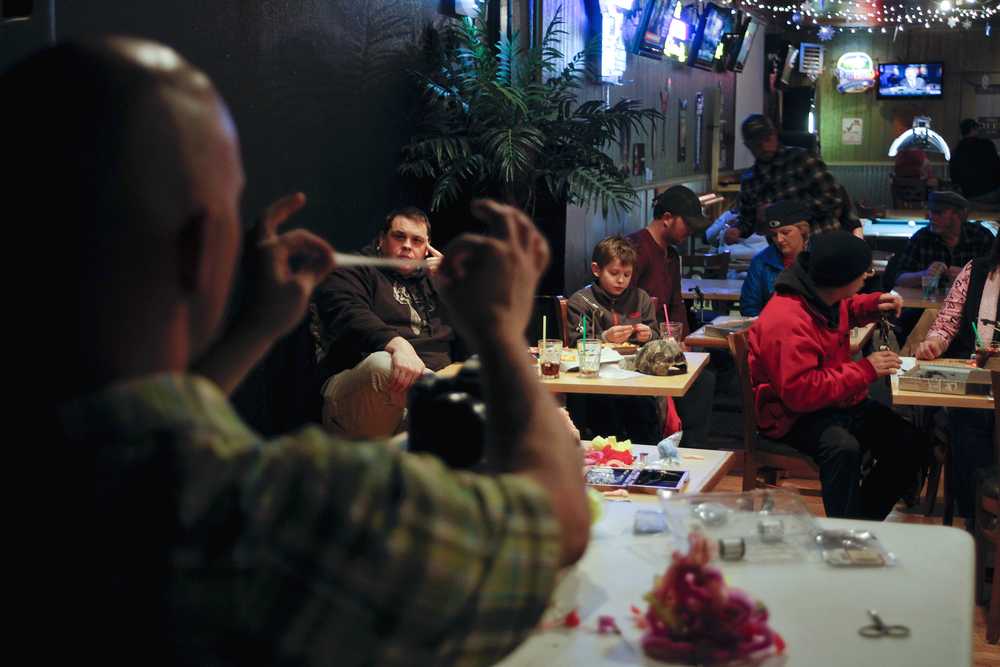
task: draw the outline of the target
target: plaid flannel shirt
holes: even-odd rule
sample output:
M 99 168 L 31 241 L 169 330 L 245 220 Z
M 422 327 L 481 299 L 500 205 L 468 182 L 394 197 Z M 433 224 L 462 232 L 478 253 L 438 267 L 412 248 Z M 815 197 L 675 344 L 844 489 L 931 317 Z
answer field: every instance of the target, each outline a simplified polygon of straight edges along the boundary
M 739 229 L 742 236 L 747 237 L 757 231 L 757 211 L 760 206 L 784 200 L 797 200 L 807 205 L 813 212 L 810 224 L 814 234 L 843 228 L 849 230 L 862 226 L 850 202 L 841 192 L 841 188 L 822 161 L 801 148 L 781 146 L 769 163 L 758 161 L 742 175 L 739 199 L 739 217 L 733 226 Z
M 448 470 L 434 457 L 407 454 L 386 443 L 340 442 L 313 427 L 265 444 L 240 419 L 213 383 L 192 376 L 160 375 L 121 384 L 63 406 L 59 419 L 72 445 L 91 447 L 97 458 L 97 507 L 94 530 L 100 567 L 95 578 L 106 597 L 140 628 L 157 625 L 156 645 L 141 644 L 133 664 L 163 663 L 202 665 L 490 665 L 514 648 L 537 623 L 555 584 L 559 558 L 559 530 L 545 493 L 535 482 L 516 475 L 485 476 Z M 104 621 L 116 646 L 125 631 L 111 616 Z
M 935 261 L 942 261 L 948 266 L 963 266 L 972 260 L 989 254 L 994 240 L 992 233 L 977 223 L 963 222 L 961 226 L 958 244 L 953 248 L 949 248 L 938 234 L 933 233 L 929 225 L 915 232 L 901 253 L 896 266 L 896 272 L 891 278 L 893 285 L 900 274 L 926 270 Z

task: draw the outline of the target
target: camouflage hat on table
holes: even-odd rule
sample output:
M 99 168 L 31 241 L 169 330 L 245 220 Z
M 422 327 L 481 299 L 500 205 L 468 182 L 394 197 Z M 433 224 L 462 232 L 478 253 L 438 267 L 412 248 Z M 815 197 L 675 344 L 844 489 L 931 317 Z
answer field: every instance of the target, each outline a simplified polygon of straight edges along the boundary
M 686 359 L 681 347 L 673 338 L 652 340 L 643 345 L 636 355 L 635 367 L 638 372 L 645 374 L 661 376 L 677 375 L 687 373 Z
M 967 200 L 956 192 L 950 191 L 933 191 L 928 194 L 928 209 L 931 211 L 940 211 L 948 209 L 963 210 L 968 210 L 969 204 Z

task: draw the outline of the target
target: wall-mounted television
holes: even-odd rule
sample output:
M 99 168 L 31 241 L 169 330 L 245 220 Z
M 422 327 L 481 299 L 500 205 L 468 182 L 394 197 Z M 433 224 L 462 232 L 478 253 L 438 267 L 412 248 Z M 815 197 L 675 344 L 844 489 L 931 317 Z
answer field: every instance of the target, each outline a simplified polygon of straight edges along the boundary
M 728 62 L 728 68 L 738 72 L 742 72 L 751 50 L 756 35 L 761 25 L 749 17 L 743 27 L 741 40 L 733 58 Z
M 878 65 L 878 98 L 905 99 L 919 98 L 940 99 L 943 93 L 943 62 L 927 62 L 925 63 L 884 63 Z
M 667 36 L 663 51 L 665 55 L 675 58 L 679 61 L 686 63 L 689 55 L 689 48 L 693 32 L 691 24 L 684 17 L 685 9 L 680 1 L 674 4 L 674 10 L 670 19 Z
M 732 31 L 732 11 L 711 3 L 707 3 L 692 42 L 688 64 L 694 67 L 711 70 L 715 69 L 717 57 L 721 57 L 720 48 L 725 34 Z
M 646 0 L 643 15 L 640 21 L 632 50 L 641 55 L 657 59 L 663 58 L 664 48 L 668 38 L 670 26 L 678 0 Z

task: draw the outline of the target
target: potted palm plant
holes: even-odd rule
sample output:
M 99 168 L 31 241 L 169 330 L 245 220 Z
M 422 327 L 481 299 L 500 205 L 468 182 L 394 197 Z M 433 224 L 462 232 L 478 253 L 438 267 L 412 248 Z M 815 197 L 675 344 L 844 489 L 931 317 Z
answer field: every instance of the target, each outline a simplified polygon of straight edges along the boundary
M 601 101 L 577 102 L 577 94 L 587 73 L 587 58 L 594 45 L 580 52 L 560 68 L 563 58 L 557 43 L 565 33 L 560 7 L 535 47 L 520 46 L 517 33 L 492 43 L 487 36 L 487 3 L 481 2 L 476 16 L 448 22 L 427 40 L 428 72 L 416 74 L 423 91 L 423 103 L 415 135 L 403 148 L 400 173 L 433 182 L 429 205 L 434 212 L 472 196 L 493 196 L 534 213 L 541 200 L 602 210 L 628 210 L 638 201 L 634 189 L 608 154 L 627 130 L 638 134 L 646 122 L 653 123 L 661 116 L 655 109 L 639 109 L 636 101 L 624 99 L 610 106 Z

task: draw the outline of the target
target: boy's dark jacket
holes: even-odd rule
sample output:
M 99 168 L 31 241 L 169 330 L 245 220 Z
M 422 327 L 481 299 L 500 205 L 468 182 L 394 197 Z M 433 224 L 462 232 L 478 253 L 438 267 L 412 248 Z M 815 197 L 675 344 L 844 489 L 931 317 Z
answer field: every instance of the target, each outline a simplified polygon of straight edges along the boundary
M 631 324 L 640 323 L 648 325 L 652 332 L 652 338 L 659 338 L 659 334 L 655 310 L 651 297 L 641 288 L 630 286 L 619 296 L 614 297 L 595 282 L 574 293 L 568 301 L 569 345 L 574 345 L 582 336 L 582 317 L 587 316 L 587 338 L 596 338 L 616 324 Z

